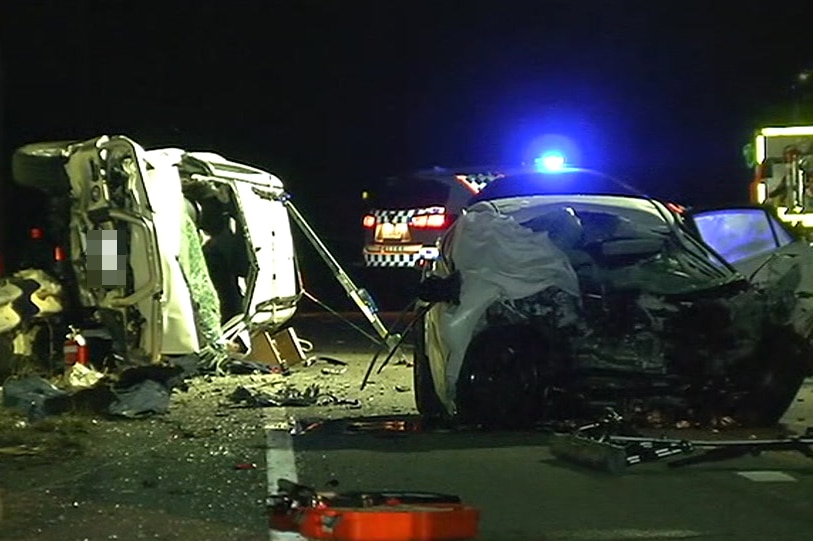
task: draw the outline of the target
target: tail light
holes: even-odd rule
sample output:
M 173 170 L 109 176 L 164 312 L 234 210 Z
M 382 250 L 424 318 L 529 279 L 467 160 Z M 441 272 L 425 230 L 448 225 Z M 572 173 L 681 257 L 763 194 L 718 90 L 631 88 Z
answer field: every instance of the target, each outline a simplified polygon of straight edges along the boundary
M 36 227 L 31 229 L 29 233 L 32 240 L 41 240 L 43 237 L 43 230 L 39 228 Z
M 65 259 L 65 252 L 62 247 L 58 246 L 57 245 L 54 249 L 54 261 L 57 262 L 63 262 Z
M 364 228 L 369 229 L 373 228 L 375 226 L 376 222 L 376 218 L 373 214 L 368 214 L 364 216 L 362 223 Z
M 677 214 L 683 214 L 686 212 L 686 208 L 682 205 L 671 202 L 668 202 L 666 205 L 668 209 Z
M 446 227 L 446 216 L 443 212 L 439 214 L 426 214 L 413 216 L 410 221 L 411 226 L 418 229 L 440 229 Z

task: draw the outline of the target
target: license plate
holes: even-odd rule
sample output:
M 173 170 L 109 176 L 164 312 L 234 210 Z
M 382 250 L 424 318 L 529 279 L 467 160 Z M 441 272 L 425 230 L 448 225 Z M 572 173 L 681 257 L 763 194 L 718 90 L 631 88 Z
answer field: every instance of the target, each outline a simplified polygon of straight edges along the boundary
M 408 224 L 402 223 L 397 224 L 387 223 L 383 223 L 378 225 L 377 234 L 377 238 L 384 240 L 403 240 L 408 238 Z

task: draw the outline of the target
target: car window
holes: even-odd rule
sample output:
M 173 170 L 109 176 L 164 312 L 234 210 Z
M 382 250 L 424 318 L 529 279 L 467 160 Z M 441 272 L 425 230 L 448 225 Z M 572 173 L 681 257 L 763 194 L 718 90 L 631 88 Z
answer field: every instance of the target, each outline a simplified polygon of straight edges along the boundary
M 761 209 L 726 209 L 699 213 L 692 218 L 703 241 L 730 263 L 735 263 L 742 260 L 766 254 L 793 240 L 788 233 L 777 224 L 772 223 L 770 215 Z
M 796 240 L 790 232 L 777 219 L 772 216 L 769 216 L 769 221 L 776 236 L 776 239 L 779 246 L 784 246 L 790 244 Z
M 450 186 L 436 180 L 407 177 L 386 180 L 371 189 L 368 204 L 373 208 L 393 209 L 423 208 L 433 206 L 445 206 L 450 196 Z

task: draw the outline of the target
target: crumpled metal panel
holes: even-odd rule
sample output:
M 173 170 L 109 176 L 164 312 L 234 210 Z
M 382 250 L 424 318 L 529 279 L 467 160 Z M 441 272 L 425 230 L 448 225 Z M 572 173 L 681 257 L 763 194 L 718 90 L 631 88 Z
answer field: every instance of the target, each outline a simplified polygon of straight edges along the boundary
M 61 312 L 63 308 L 62 287 L 57 281 L 42 270 L 34 269 L 24 269 L 11 276 L 0 279 L 0 333 L 12 332 L 24 321 L 30 318 L 44 318 Z

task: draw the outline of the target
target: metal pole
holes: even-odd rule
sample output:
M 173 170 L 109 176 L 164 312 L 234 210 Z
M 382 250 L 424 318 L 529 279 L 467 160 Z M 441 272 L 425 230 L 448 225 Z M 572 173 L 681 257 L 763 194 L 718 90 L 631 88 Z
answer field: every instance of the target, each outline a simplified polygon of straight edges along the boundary
M 328 266 L 348 295 L 356 304 L 382 339 L 387 345 L 398 342 L 398 337 L 391 334 L 378 315 L 373 301 L 366 290 L 357 287 L 328 249 L 293 204 L 287 195 L 280 198 L 294 221 Z

